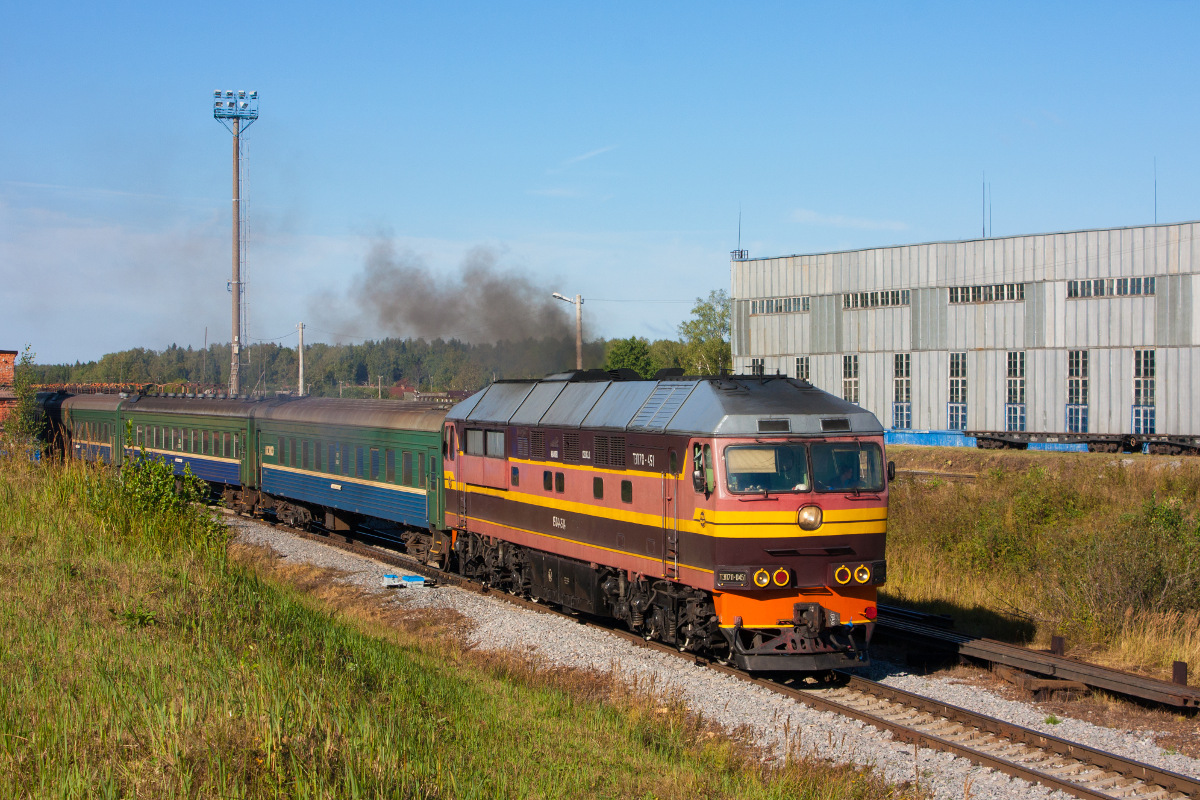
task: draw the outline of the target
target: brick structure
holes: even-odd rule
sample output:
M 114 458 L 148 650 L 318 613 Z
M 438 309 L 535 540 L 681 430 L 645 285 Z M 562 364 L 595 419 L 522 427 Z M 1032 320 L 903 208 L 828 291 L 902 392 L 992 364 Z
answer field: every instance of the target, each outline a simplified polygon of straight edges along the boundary
M 15 382 L 15 363 L 18 352 L 10 350 L 0 350 L 0 428 L 2 428 L 4 419 L 16 404 L 16 398 L 13 387 Z

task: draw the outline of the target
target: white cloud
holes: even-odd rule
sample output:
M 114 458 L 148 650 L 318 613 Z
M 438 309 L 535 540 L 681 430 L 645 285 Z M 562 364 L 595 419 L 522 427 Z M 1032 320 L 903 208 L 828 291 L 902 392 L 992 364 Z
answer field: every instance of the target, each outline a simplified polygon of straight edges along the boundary
M 599 148 L 593 150 L 566 160 L 560 165 L 564 167 L 587 160 L 616 149 L 619 145 L 610 145 Z
M 829 215 L 806 209 L 795 209 L 791 216 L 793 221 L 801 224 L 817 226 L 848 228 L 871 230 L 883 230 L 900 231 L 907 230 L 909 226 L 904 222 L 889 220 L 876 220 L 838 215 Z

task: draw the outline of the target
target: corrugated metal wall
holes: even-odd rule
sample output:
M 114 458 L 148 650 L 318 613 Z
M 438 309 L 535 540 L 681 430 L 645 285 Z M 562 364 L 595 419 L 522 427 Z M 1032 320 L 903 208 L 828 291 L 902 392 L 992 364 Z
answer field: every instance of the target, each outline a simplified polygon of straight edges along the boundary
M 948 426 L 950 352 L 967 352 L 968 430 L 1005 430 L 1007 351 L 1025 352 L 1026 431 L 1060 432 L 1066 429 L 1068 350 L 1089 351 L 1089 429 L 1093 432 L 1131 432 L 1135 349 L 1155 349 L 1156 430 L 1165 433 L 1200 435 L 1200 370 L 1200 294 L 1193 290 L 1200 267 L 1200 222 L 1060 233 L 956 242 L 944 242 L 731 262 L 733 368 L 749 373 L 752 358 L 763 359 L 765 371 L 796 375 L 796 356 L 809 356 L 813 383 L 840 396 L 843 388 L 842 355 L 859 354 L 859 401 L 886 425 L 893 424 L 893 354 L 912 353 L 912 429 L 945 430 Z M 1068 281 L 1154 276 L 1154 295 L 1068 298 Z M 1024 301 L 949 303 L 949 287 L 1023 283 Z M 907 305 L 844 309 L 842 294 L 908 289 L 911 299 Z M 810 312 L 750 314 L 752 300 L 809 296 Z

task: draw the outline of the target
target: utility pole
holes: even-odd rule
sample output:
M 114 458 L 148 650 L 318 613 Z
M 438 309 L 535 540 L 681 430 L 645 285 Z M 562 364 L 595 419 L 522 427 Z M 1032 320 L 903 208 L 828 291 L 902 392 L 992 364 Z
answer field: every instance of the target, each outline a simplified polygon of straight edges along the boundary
M 551 297 L 570 303 L 574 303 L 576 312 L 576 370 L 583 370 L 582 347 L 582 337 L 581 308 L 583 301 L 582 295 L 576 294 L 573 301 L 569 298 L 559 293 L 555 292 Z
M 378 378 L 378 392 L 377 399 L 382 399 L 382 378 L 381 374 Z
M 305 325 L 302 321 L 298 326 L 299 335 L 298 350 L 299 372 L 299 383 L 298 396 L 303 397 L 305 393 L 304 356 L 304 331 Z
M 242 120 L 246 121 L 247 129 L 258 117 L 258 91 L 215 90 L 214 95 L 214 118 L 226 125 L 233 135 L 232 166 L 232 277 L 230 285 L 232 296 L 232 332 L 229 394 L 235 396 L 240 394 L 240 367 L 242 300 L 243 285 L 241 278 L 242 249 L 241 244 L 241 192 L 240 159 Z

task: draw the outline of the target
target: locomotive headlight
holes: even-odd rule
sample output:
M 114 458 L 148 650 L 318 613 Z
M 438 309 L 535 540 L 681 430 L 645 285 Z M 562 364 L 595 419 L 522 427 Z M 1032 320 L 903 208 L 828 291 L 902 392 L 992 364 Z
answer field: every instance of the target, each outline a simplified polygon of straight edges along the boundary
M 866 584 L 871 579 L 871 571 L 867 565 L 863 564 L 858 566 L 854 571 L 854 577 L 857 582 L 861 584 Z
M 771 578 L 768 572 L 764 569 L 760 569 L 753 575 L 754 584 L 760 588 L 765 588 L 770 584 Z
M 798 526 L 805 530 L 815 530 L 821 526 L 823 519 L 822 511 L 820 507 L 813 505 L 807 505 L 799 509 L 797 516 Z
M 772 577 L 775 584 L 781 587 L 787 586 L 791 581 L 791 574 L 789 570 L 785 568 L 779 568 L 774 573 Z

